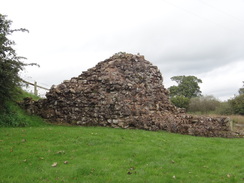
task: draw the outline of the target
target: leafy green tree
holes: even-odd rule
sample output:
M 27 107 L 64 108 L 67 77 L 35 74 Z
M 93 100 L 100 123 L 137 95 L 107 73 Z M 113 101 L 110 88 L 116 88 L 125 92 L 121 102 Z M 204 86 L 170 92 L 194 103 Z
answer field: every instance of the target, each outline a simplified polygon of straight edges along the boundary
M 239 89 L 239 95 L 236 96 L 232 99 L 228 100 L 228 101 L 230 104 L 235 115 L 236 114 L 244 115 L 244 87 L 243 87 Z
M 244 94 L 242 94 L 235 97 L 235 98 L 228 101 L 230 104 L 233 110 L 234 114 L 237 114 L 244 115 Z
M 201 96 L 200 86 L 197 84 L 202 83 L 202 80 L 194 76 L 186 76 L 182 75 L 184 76 L 175 76 L 170 79 L 174 81 L 179 85 L 177 86 L 173 86 L 169 87 L 170 95 L 171 102 L 178 107 L 183 107 L 187 109 L 191 98 Z
M 178 85 L 179 86 L 172 86 L 169 88 L 170 94 L 170 96 L 181 96 L 181 95 L 186 97 L 189 98 L 201 96 L 201 93 L 200 88 L 198 84 L 203 82 L 201 81 L 203 80 L 196 78 L 198 77 L 192 76 L 186 76 L 182 75 L 184 76 L 177 76 L 171 77 L 171 80 L 175 81 Z
M 235 114 L 244 115 L 244 85 L 243 86 L 243 87 L 239 89 L 239 95 L 235 96 L 234 98 L 230 99 L 226 102 L 227 104 L 226 103 L 227 108 L 227 112 L 232 113 L 230 114 Z M 242 83 L 244 84 L 244 82 Z
M 0 111 L 4 106 L 6 102 L 6 101 L 11 100 L 18 94 L 20 90 L 17 88 L 19 87 L 21 83 L 21 79 L 19 75 L 19 71 L 23 70 L 24 66 L 31 65 L 37 65 L 35 64 L 26 64 L 21 61 L 24 57 L 17 56 L 16 52 L 13 47 L 15 44 L 15 42 L 9 39 L 8 36 L 17 31 L 28 32 L 28 30 L 22 28 L 18 29 L 11 29 L 10 27 L 12 23 L 12 21 L 5 19 L 8 17 L 5 15 L 0 14 Z

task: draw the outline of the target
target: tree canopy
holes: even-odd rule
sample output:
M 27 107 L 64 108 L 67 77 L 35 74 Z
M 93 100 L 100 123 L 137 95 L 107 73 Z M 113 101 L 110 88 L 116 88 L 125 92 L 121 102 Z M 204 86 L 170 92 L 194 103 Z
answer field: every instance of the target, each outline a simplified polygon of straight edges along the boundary
M 176 96 L 183 96 L 189 98 L 201 96 L 201 93 L 200 88 L 198 84 L 203 82 L 201 81 L 203 80 L 196 78 L 198 77 L 192 76 L 186 76 L 182 75 L 184 76 L 177 76 L 171 77 L 171 81 L 172 80 L 176 82 L 177 82 L 178 86 L 172 86 L 169 88 L 170 94 L 171 97 Z

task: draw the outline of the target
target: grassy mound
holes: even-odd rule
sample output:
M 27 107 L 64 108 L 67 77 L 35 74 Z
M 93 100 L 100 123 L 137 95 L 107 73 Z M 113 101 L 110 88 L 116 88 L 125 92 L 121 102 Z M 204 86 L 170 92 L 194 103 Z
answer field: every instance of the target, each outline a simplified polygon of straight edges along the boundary
M 22 91 L 20 96 L 17 99 L 17 101 L 11 101 L 7 102 L 6 108 L 0 111 L 0 127 L 15 127 L 34 126 L 41 126 L 45 124 L 42 118 L 35 116 L 31 116 L 26 113 L 27 112 L 22 109 L 21 109 L 17 102 L 23 100 L 23 98 L 27 97 L 31 97 L 34 99 L 38 99 L 40 98 L 36 96 L 31 94 L 24 91 Z

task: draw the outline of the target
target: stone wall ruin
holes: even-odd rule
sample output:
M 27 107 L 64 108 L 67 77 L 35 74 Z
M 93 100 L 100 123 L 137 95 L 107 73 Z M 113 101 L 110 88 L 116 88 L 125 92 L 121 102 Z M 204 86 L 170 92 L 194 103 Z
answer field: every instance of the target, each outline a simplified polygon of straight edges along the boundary
M 42 99 L 38 101 L 34 101 L 27 97 L 22 105 L 31 114 L 36 114 L 52 122 L 67 123 L 74 125 L 101 126 L 106 126 L 124 128 L 133 128 L 151 130 L 165 130 L 171 132 L 201 136 L 217 137 L 231 137 L 233 135 L 230 129 L 230 122 L 228 118 L 195 117 L 187 114 L 181 109 L 177 108 L 169 102 L 168 91 L 163 85 L 163 79 L 158 68 L 145 59 L 144 56 L 124 53 L 119 53 L 99 63 L 94 67 L 84 72 L 80 75 L 65 81 L 57 86 L 53 86 L 46 95 L 46 99 Z

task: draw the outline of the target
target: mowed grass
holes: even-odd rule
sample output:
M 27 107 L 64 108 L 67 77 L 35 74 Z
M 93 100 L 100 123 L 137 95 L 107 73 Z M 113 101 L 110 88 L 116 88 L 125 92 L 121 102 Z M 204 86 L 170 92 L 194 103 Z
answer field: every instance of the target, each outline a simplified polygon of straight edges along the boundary
M 97 127 L 44 126 L 42 127 L 8 128 L 0 128 L 0 182 L 6 183 L 11 182 L 17 183 L 30 182 L 84 182 L 88 183 L 101 182 L 126 182 L 150 183 L 165 182 L 194 183 L 221 182 L 244 182 L 244 139 L 206 138 L 175 134 L 164 132 L 155 132 L 140 130 L 128 130 Z

